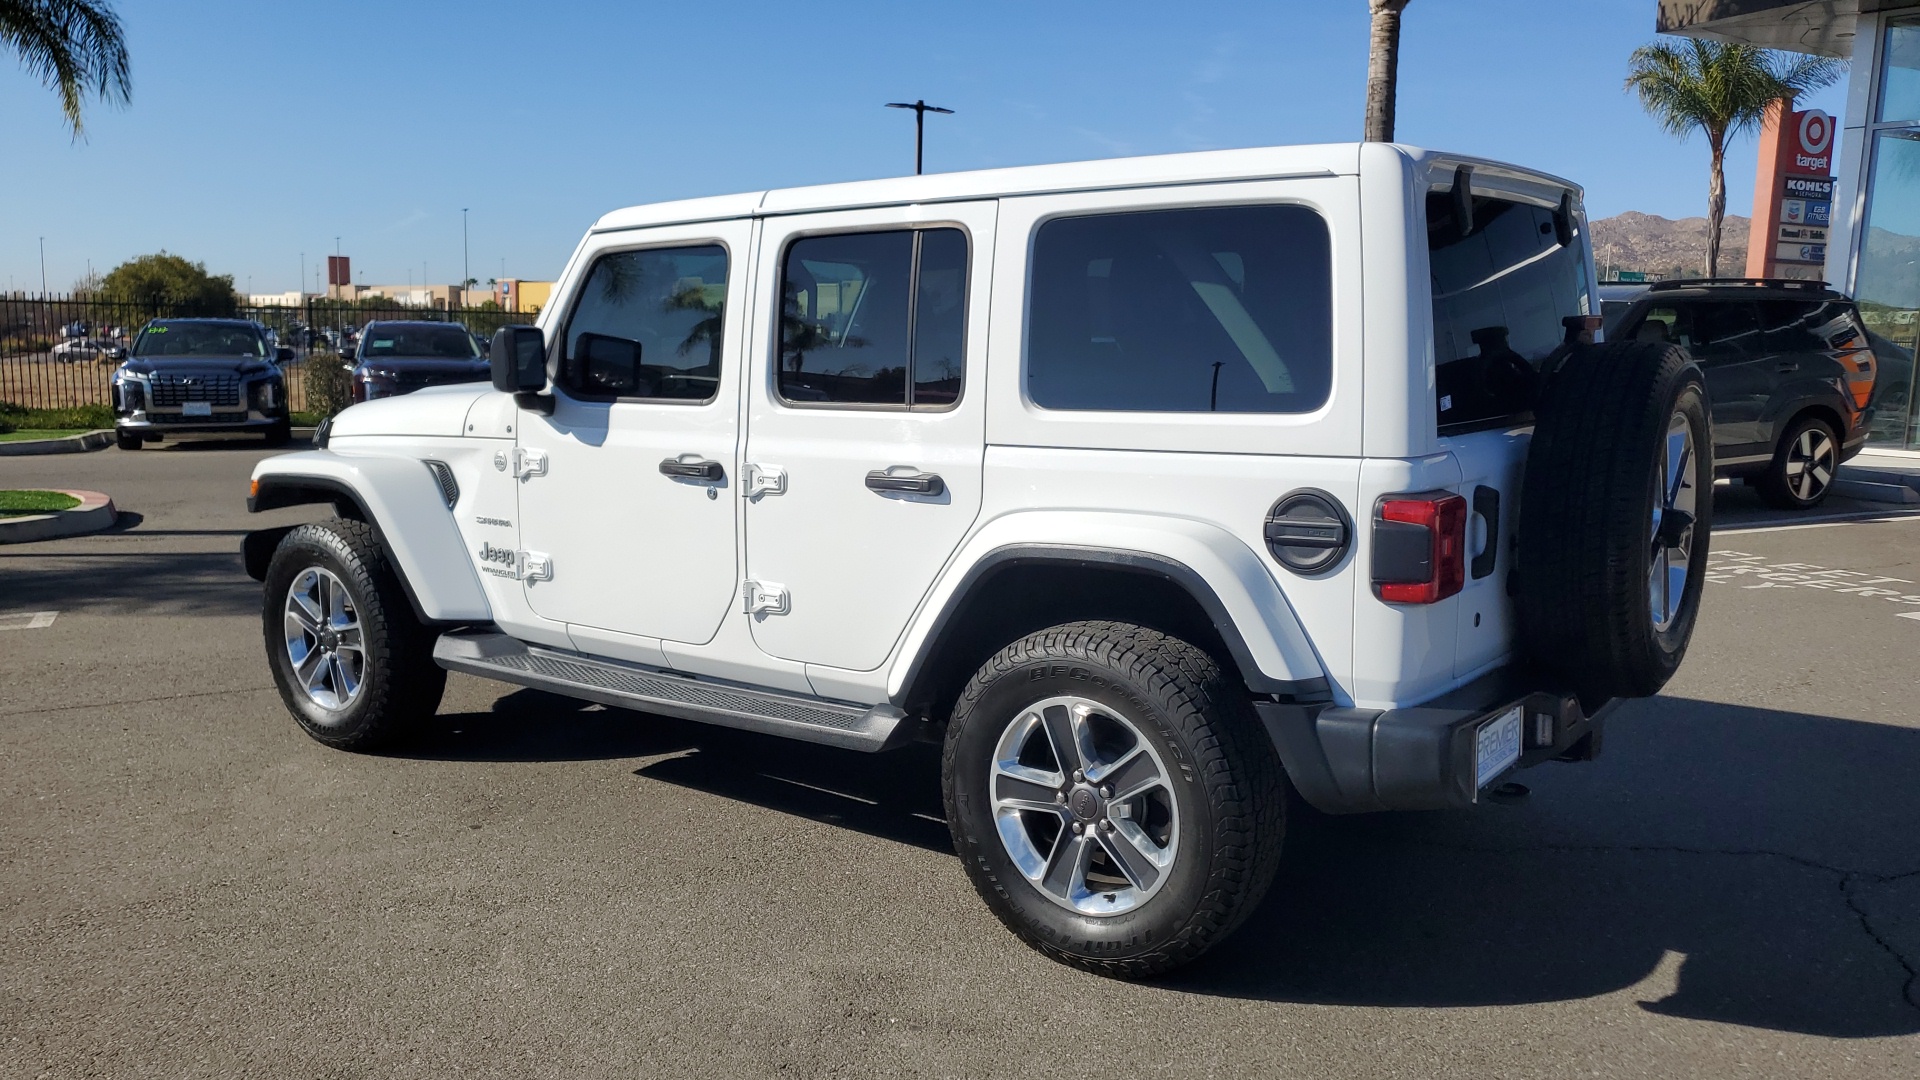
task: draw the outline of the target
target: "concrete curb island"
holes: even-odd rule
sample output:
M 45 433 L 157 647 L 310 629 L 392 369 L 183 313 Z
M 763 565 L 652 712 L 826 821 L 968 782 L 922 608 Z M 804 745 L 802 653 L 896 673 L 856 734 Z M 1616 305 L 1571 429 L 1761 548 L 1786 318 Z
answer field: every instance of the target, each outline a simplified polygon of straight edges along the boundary
M 85 452 L 99 449 L 112 444 L 114 440 L 113 429 L 104 429 L 61 438 L 4 442 L 0 442 L 0 457 L 13 456 L 26 456 Z
M 45 514 L 0 519 L 0 544 L 21 543 L 97 532 L 112 526 L 117 519 L 117 512 L 110 497 L 100 492 L 64 489 L 46 489 L 57 490 L 81 500 L 78 506 Z

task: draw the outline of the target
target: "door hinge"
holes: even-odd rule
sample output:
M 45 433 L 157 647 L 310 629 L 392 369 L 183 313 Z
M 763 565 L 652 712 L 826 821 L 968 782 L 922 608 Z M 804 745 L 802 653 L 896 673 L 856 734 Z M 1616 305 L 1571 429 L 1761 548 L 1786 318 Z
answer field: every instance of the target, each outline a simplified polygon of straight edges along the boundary
M 524 479 L 548 474 L 548 456 L 546 451 L 516 447 L 514 451 L 514 464 L 513 473 L 516 479 Z
M 786 490 L 786 475 L 783 469 L 777 466 L 748 463 L 745 467 L 745 483 L 742 490 L 743 497 L 751 499 L 763 495 L 777 495 L 784 494 Z
M 553 577 L 551 557 L 545 553 L 521 550 L 517 552 L 520 576 L 523 581 L 550 581 Z
M 743 591 L 744 611 L 750 614 L 786 614 L 789 610 L 789 594 L 783 585 L 772 583 L 749 580 L 744 583 Z

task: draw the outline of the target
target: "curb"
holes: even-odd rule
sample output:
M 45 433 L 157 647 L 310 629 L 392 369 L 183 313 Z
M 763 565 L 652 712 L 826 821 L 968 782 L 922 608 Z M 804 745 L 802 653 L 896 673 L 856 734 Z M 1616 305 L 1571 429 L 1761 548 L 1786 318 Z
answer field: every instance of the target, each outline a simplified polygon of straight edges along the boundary
M 102 493 L 83 490 L 54 489 L 82 500 L 77 507 L 46 514 L 0 519 L 0 544 L 21 543 L 97 532 L 113 526 L 117 518 L 117 512 L 110 497 Z
M 1900 504 L 1920 504 L 1920 477 L 1913 474 L 1848 464 L 1842 467 L 1832 486 L 1832 493 L 1859 500 Z
M 8 442 L 0 442 L 0 457 L 88 452 L 110 445 L 114 440 L 114 433 L 110 428 L 62 438 Z

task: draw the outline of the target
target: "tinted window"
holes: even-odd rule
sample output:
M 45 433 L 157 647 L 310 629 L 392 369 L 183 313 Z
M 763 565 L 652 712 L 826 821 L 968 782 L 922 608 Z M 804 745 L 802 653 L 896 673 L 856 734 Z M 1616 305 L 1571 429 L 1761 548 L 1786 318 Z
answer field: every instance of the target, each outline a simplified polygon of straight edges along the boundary
M 367 358 L 391 357 L 454 359 L 477 359 L 479 355 L 472 336 L 464 327 L 455 325 L 435 326 L 419 326 L 375 323 L 369 326 L 362 339 L 361 356 Z
M 1319 215 L 1304 206 L 1272 205 L 1150 212 L 1056 219 L 1041 226 L 1034 245 L 1026 384 L 1032 401 L 1050 409 L 1186 412 L 1204 411 L 1286 413 L 1310 412 L 1326 402 L 1331 384 L 1331 277 L 1328 230 Z
M 145 327 L 134 347 L 134 356 L 178 356 L 263 357 L 267 355 L 266 342 L 256 327 L 246 323 L 203 323 L 158 321 Z
M 713 399 L 719 383 L 728 261 L 726 250 L 716 244 L 692 247 L 621 252 L 602 256 L 591 270 L 568 322 L 559 382 L 577 394 L 593 397 L 626 397 L 702 401 Z
M 1758 302 L 1764 347 L 1769 352 L 1813 353 L 1855 347 L 1860 330 L 1856 326 L 1850 303 L 1834 300 L 1803 300 L 1763 299 Z
M 788 402 L 941 406 L 957 401 L 963 364 L 967 242 L 956 228 L 847 234 L 806 238 L 789 245 L 783 265 L 779 392 Z
M 1471 231 L 1461 237 L 1452 192 L 1430 193 L 1427 208 L 1439 422 L 1443 426 L 1501 421 L 1530 411 L 1539 368 L 1565 345 L 1568 332 L 1564 318 L 1589 315 L 1585 247 L 1574 239 L 1575 221 L 1561 221 L 1558 210 L 1496 198 L 1473 198 Z
M 1757 355 L 1763 351 L 1758 315 L 1753 304 L 1745 301 L 1697 301 L 1651 307 L 1636 336 L 1639 340 L 1675 344 L 1684 348 L 1697 360 L 1735 360 Z

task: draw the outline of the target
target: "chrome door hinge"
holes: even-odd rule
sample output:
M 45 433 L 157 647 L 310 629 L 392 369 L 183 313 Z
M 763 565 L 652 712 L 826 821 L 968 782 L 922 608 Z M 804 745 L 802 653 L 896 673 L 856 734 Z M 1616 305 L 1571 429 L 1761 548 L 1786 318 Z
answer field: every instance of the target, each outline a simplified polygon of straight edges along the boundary
M 783 469 L 777 466 L 748 463 L 745 467 L 745 483 L 742 490 L 743 497 L 750 499 L 763 495 L 777 495 L 784 494 L 786 490 L 786 475 Z
M 550 581 L 553 577 L 551 557 L 545 553 L 522 550 L 518 552 L 519 575 L 523 581 Z
M 744 583 L 743 591 L 744 611 L 750 614 L 786 614 L 789 610 L 789 595 L 785 587 L 779 584 L 749 580 Z
M 514 462 L 513 473 L 516 479 L 524 479 L 548 474 L 548 456 L 546 451 L 516 447 L 514 451 Z

